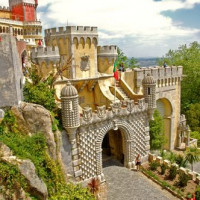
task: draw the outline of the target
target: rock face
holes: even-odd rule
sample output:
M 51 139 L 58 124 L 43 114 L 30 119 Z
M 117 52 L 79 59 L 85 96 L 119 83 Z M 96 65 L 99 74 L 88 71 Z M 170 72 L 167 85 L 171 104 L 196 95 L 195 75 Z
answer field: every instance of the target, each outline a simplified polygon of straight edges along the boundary
M 0 152 L 1 152 L 0 156 L 2 161 L 18 166 L 19 169 L 21 173 L 26 179 L 28 183 L 29 190 L 31 191 L 31 194 L 35 194 L 39 199 L 46 200 L 48 196 L 47 188 L 45 184 L 37 175 L 35 171 L 35 167 L 33 163 L 29 160 L 23 160 L 19 159 L 15 156 L 13 156 L 13 154 L 9 147 L 2 143 L 0 143 Z M 23 189 L 21 189 L 20 194 L 20 195 L 25 197 L 25 193 Z M 30 199 L 28 198 L 20 198 L 23 199 Z M 2 199 L 4 199 L 3 196 Z M 14 196 L 13 199 L 15 199 Z M 1 194 L 0 196 L 1 198 Z
M 52 118 L 50 114 L 50 112 L 40 105 L 22 102 L 18 107 L 16 106 L 12 107 L 12 111 L 16 117 L 19 131 L 20 131 L 27 134 L 32 135 L 36 133 L 43 133 L 46 139 L 48 148 L 49 154 L 55 161 L 56 159 L 56 145 L 54 137 L 54 133 L 52 131 Z
M 33 163 L 29 160 L 23 160 L 19 165 L 19 169 L 21 173 L 22 174 L 23 174 L 28 181 L 29 183 L 29 185 L 32 191 L 33 192 L 42 199 L 47 199 L 48 195 L 47 188 L 43 181 L 36 175 L 35 171 L 35 167 Z

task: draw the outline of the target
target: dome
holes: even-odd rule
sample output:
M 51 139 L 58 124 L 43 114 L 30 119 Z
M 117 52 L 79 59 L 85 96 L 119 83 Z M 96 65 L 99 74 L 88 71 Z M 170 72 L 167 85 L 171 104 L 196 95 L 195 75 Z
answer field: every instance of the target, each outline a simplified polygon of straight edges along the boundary
M 146 77 L 144 77 L 143 81 L 142 79 L 142 84 L 155 84 L 156 82 L 153 77 L 154 76 L 152 76 L 148 73 Z
M 68 81 L 66 85 L 62 90 L 61 93 L 61 97 L 68 97 L 77 96 L 78 94 L 77 89 Z

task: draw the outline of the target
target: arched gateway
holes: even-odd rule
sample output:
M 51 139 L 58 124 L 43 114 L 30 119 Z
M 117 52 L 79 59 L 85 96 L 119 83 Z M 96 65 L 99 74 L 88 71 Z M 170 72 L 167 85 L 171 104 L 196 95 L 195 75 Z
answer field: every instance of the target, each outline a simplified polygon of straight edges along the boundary
M 137 154 L 141 155 L 142 159 L 147 159 L 150 148 L 149 142 L 150 138 L 149 133 L 149 120 L 152 119 L 153 110 L 155 109 L 155 82 L 152 77 L 148 75 L 143 81 L 144 89 L 144 97 L 146 98 L 139 99 L 136 105 L 132 99 L 125 102 L 114 102 L 108 111 L 105 106 L 97 106 L 97 112 L 92 112 L 92 108 L 88 107 L 83 108 L 81 117 L 79 114 L 78 107 L 78 94 L 76 88 L 68 82 L 61 92 L 62 110 L 62 114 L 63 124 L 67 132 L 71 144 L 72 164 L 74 175 L 77 180 L 87 180 L 93 177 L 98 177 L 100 181 L 104 181 L 104 176 L 102 172 L 102 144 L 104 136 L 111 130 L 119 130 L 122 132 L 124 144 L 124 166 L 128 168 L 133 168 Z

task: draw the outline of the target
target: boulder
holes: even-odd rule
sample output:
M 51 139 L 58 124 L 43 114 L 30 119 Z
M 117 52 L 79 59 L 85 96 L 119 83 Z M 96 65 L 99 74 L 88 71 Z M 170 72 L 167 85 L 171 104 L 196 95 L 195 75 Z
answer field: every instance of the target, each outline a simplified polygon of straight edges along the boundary
M 23 160 L 19 165 L 19 169 L 22 175 L 24 175 L 28 182 L 31 189 L 31 193 L 33 193 L 40 197 L 42 199 L 47 199 L 48 195 L 47 188 L 45 184 L 37 175 L 35 171 L 35 167 L 33 163 L 29 160 Z
M 1 142 L 0 144 L 1 160 L 8 163 L 18 166 L 20 172 L 26 179 L 28 183 L 28 187 L 31 192 L 31 194 L 35 194 L 39 199 L 46 200 L 48 196 L 48 193 L 47 188 L 45 184 L 38 176 L 35 171 L 35 167 L 33 163 L 29 160 L 24 160 L 20 159 L 15 156 L 13 156 L 13 154 L 9 147 L 8 147 L 4 144 Z M 24 197 L 25 193 L 22 188 L 20 193 L 20 191 L 16 191 L 17 193 L 15 194 L 19 193 L 18 196 L 20 195 Z M 21 198 L 24 199 L 29 199 L 27 198 Z M 13 199 L 15 199 L 14 196 Z
M 19 106 L 19 107 L 16 106 L 12 107 L 12 111 L 14 114 L 16 118 L 18 125 L 18 130 L 22 132 L 27 134 L 32 135 L 36 133 L 43 133 L 46 139 L 48 148 L 49 154 L 55 161 L 56 159 L 56 145 L 53 131 L 52 130 L 52 118 L 49 111 L 47 110 L 42 106 L 35 104 L 22 102 Z

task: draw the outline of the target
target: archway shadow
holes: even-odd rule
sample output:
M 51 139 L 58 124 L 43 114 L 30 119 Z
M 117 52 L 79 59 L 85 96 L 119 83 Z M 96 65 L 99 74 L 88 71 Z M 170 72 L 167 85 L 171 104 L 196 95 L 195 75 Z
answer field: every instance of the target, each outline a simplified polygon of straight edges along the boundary
M 103 168 L 109 167 L 112 166 L 117 166 L 124 167 L 124 165 L 118 160 L 111 156 L 107 156 L 106 154 L 102 154 L 103 164 Z

